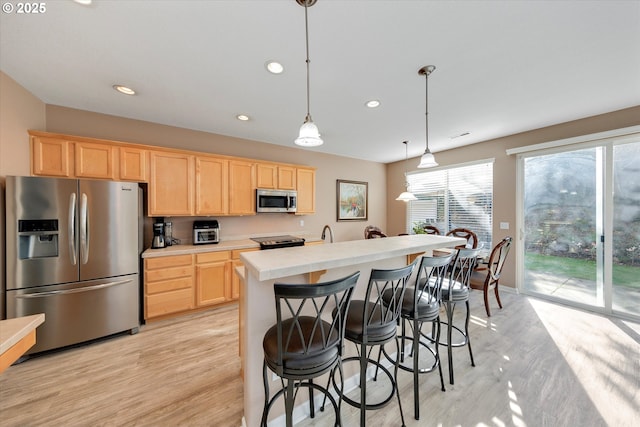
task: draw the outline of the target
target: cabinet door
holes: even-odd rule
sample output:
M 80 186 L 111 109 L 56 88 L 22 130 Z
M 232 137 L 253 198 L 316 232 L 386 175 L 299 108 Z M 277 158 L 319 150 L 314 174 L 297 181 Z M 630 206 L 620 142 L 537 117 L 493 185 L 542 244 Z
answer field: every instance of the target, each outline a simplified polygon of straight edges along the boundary
M 272 164 L 256 163 L 257 188 L 268 189 L 277 189 L 278 172 L 278 168 L 276 164 Z
M 75 142 L 75 177 L 90 178 L 114 179 L 113 145 L 79 142 Z
M 201 254 L 196 255 L 197 262 L 196 265 L 196 306 L 200 307 L 210 305 L 219 304 L 228 301 L 231 297 L 230 268 L 229 255 L 229 251 L 223 251 Z
M 151 151 L 150 156 L 149 205 L 149 216 L 191 216 L 193 212 L 193 194 L 194 160 L 192 155 L 182 153 L 164 152 Z
M 255 215 L 255 192 L 256 184 L 254 163 L 245 161 L 231 160 L 229 163 L 229 215 Z
M 71 177 L 69 165 L 70 153 L 70 144 L 68 141 L 55 138 L 31 136 L 32 168 L 32 174 L 35 175 L 65 177 Z
M 310 214 L 315 213 L 315 169 L 297 168 L 297 193 L 298 197 L 297 204 L 297 214 Z
M 228 213 L 228 160 L 212 157 L 196 157 L 195 198 L 195 214 L 200 216 L 207 215 L 223 215 Z
M 291 190 L 296 190 L 296 186 L 297 176 L 295 167 L 285 166 L 278 166 L 278 189 Z
M 193 259 L 192 255 L 167 256 L 166 257 L 145 259 L 144 290 L 144 316 L 146 320 L 161 316 L 188 311 L 194 307 L 193 284 Z
M 148 178 L 147 166 L 148 162 L 148 154 L 147 150 L 128 147 L 119 147 L 119 178 L 117 179 L 128 181 L 146 182 Z

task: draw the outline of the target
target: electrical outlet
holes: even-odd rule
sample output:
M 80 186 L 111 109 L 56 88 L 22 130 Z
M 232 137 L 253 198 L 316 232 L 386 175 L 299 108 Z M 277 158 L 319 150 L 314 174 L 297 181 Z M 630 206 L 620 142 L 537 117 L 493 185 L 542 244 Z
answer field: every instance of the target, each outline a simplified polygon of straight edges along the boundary
M 304 227 L 304 221 L 302 218 L 300 221 L 300 226 L 303 227 Z
M 509 222 L 500 222 L 500 229 L 504 230 L 508 230 L 510 227 L 510 226 Z

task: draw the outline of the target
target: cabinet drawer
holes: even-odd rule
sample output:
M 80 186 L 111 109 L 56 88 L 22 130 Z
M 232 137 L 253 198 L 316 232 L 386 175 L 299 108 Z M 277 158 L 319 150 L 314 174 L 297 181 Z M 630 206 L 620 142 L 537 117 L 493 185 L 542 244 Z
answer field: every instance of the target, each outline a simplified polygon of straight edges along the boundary
M 191 288 L 192 284 L 192 277 L 185 277 L 181 278 L 154 282 L 147 282 L 145 290 L 147 295 L 156 294 L 156 293 L 172 291 L 180 289 L 184 289 Z
M 192 289 L 188 289 L 184 289 L 152 295 L 148 295 L 145 299 L 146 303 L 146 318 L 150 318 L 167 314 L 193 309 L 193 296 Z
M 165 257 L 153 258 L 149 258 L 145 259 L 145 268 L 150 270 L 153 269 L 158 269 L 170 267 L 183 266 L 190 266 L 192 262 L 192 255 L 187 255 L 171 256 Z
M 191 280 L 193 273 L 193 267 L 190 265 L 187 266 L 161 269 L 159 270 L 148 270 L 145 272 L 146 276 L 145 278 L 147 282 L 152 282 L 165 280 L 169 279 L 180 278 L 187 278 Z
M 240 254 L 244 252 L 248 252 L 260 250 L 260 248 L 247 248 L 249 249 L 232 250 L 232 254 L 231 258 L 235 260 L 237 260 L 240 258 Z
M 219 252 L 214 252 L 202 253 L 196 254 L 196 263 L 198 264 L 225 261 L 230 259 L 230 251 L 217 251 Z

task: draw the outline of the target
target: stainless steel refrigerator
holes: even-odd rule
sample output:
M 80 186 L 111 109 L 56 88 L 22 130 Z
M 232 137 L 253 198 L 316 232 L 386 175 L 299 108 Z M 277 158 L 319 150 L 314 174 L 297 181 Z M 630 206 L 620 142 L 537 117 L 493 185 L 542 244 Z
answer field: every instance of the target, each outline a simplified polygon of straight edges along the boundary
M 138 183 L 85 180 L 7 176 L 6 181 L 6 304 L 7 318 L 11 318 L 45 312 L 45 322 L 37 329 L 36 344 L 26 354 L 31 354 L 66 346 L 125 331 L 136 333 L 139 327 L 140 294 L 139 269 L 139 218 L 141 214 Z

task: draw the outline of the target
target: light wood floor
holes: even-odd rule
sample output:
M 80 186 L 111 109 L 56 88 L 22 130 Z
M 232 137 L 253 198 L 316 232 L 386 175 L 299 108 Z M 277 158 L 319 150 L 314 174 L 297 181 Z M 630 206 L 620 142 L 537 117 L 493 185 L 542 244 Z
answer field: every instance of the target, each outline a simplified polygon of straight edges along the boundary
M 476 366 L 471 368 L 466 349 L 454 349 L 455 385 L 446 384 L 447 392 L 440 392 L 437 372 L 421 376 L 421 421 L 414 420 L 411 375 L 400 371 L 399 379 L 406 422 L 410 426 L 637 426 L 640 419 L 640 325 L 610 319 L 506 292 L 502 293 L 504 309 L 493 308 L 493 317 L 486 317 L 479 292 L 473 292 L 471 334 Z M 240 426 L 242 415 L 242 383 L 238 376 L 237 339 L 237 306 L 232 306 L 144 326 L 138 335 L 126 335 L 32 359 L 11 367 L 0 376 L 0 426 Z M 367 413 L 370 426 L 400 426 L 397 404 L 393 401 L 385 408 Z M 333 417 L 329 411 L 301 423 L 305 426 L 331 426 Z M 358 411 L 343 404 L 343 425 L 358 426 Z

